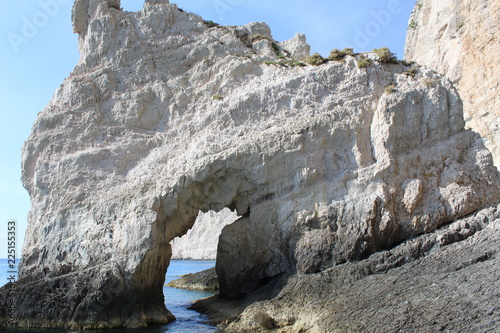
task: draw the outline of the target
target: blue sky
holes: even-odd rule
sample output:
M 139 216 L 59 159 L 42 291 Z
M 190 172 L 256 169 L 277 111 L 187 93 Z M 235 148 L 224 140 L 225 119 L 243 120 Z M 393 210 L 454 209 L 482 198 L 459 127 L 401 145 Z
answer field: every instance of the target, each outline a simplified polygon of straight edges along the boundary
M 77 38 L 71 31 L 71 12 L 72 0 L 31 0 L 27 1 L 3 1 L 0 16 L 0 98 L 2 102 L 0 128 L 0 148 L 2 159 L 0 166 L 0 258 L 6 257 L 7 221 L 14 218 L 18 224 L 18 245 L 19 251 L 23 240 L 29 206 L 29 196 L 20 181 L 21 169 L 21 146 L 26 138 L 37 115 L 50 100 L 54 91 L 69 74 L 78 61 Z M 223 25 L 240 25 L 254 21 L 263 21 L 270 25 L 275 39 L 281 41 L 291 38 L 298 32 L 306 34 L 313 51 L 327 56 L 332 48 L 354 47 L 356 52 L 369 51 L 376 47 L 387 46 L 402 59 L 409 15 L 414 5 L 415 0 L 359 0 L 355 1 L 319 0 L 300 1 L 280 0 L 171 0 L 183 9 L 200 15 Z M 144 0 L 122 0 L 123 9 L 132 11 L 140 10 Z

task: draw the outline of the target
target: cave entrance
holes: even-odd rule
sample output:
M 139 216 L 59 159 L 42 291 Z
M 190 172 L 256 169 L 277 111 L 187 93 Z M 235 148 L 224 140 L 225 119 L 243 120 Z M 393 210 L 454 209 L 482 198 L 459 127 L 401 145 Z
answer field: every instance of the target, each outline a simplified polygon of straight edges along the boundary
M 227 207 L 217 212 L 211 210 L 205 213 L 200 211 L 193 226 L 185 235 L 174 238 L 171 242 L 172 255 L 165 279 L 165 286 L 163 290 L 166 306 L 178 320 L 170 325 L 179 326 L 189 323 L 191 329 L 195 329 L 191 325 L 199 326 L 200 331 L 209 318 L 188 307 L 193 303 L 219 294 L 219 282 L 215 267 L 219 237 L 224 227 L 231 224 L 239 218 L 235 210 L 231 210 Z
M 204 165 L 196 175 L 179 177 L 174 186 L 168 188 L 151 202 L 151 207 L 156 213 L 155 222 L 151 225 L 148 249 L 141 263 L 135 272 L 133 282 L 141 301 L 147 309 L 154 307 L 155 311 L 165 311 L 165 306 L 170 309 L 172 301 L 163 295 L 163 289 L 172 254 L 171 241 L 188 233 L 195 224 L 200 212 L 219 212 L 227 208 L 237 212 L 239 219 L 225 226 L 219 238 L 216 259 L 216 269 L 219 286 L 218 300 L 246 300 L 250 298 L 255 301 L 267 298 L 277 290 L 275 281 L 281 281 L 291 273 L 293 266 L 286 242 L 287 224 L 278 224 L 280 204 L 274 200 L 277 190 L 276 184 L 261 181 L 259 172 L 247 172 L 248 163 L 242 163 L 243 170 L 228 166 L 227 161 L 213 161 L 209 166 Z M 255 296 L 267 287 L 268 292 L 261 294 L 265 298 L 257 299 Z
M 170 243 L 172 250 L 172 255 L 166 276 L 165 303 L 167 307 L 177 318 L 179 322 L 190 320 L 206 321 L 210 319 L 199 315 L 197 311 L 214 315 L 213 309 L 221 307 L 226 308 L 226 315 L 233 317 L 239 315 L 245 308 L 254 302 L 274 297 L 286 281 L 286 276 L 278 273 L 278 280 L 271 276 L 262 276 L 260 271 L 254 268 L 261 263 L 253 256 L 249 257 L 245 255 L 252 254 L 261 242 L 253 242 L 257 226 L 251 222 L 249 213 L 244 216 L 238 216 L 237 210 L 226 207 L 219 211 L 199 212 L 194 225 L 182 236 L 174 238 Z M 177 302 L 180 297 L 186 301 L 179 307 Z M 193 307 L 186 308 L 187 303 L 194 303 Z M 226 305 L 228 301 L 232 303 L 229 310 Z M 248 249 L 247 253 L 241 253 L 242 248 Z M 221 297 L 211 297 L 222 293 Z M 266 256 L 257 256 L 262 259 Z M 218 275 L 218 270 L 222 275 Z

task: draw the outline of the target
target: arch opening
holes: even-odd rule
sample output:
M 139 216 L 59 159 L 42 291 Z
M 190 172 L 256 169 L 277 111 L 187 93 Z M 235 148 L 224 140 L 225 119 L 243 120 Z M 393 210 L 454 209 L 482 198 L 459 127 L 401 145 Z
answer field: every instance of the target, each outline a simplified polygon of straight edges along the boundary
M 209 211 L 205 213 L 200 211 L 193 226 L 186 234 L 171 241 L 172 252 L 171 263 L 167 272 L 167 281 L 171 281 L 169 274 L 170 270 L 179 271 L 179 267 L 193 267 L 199 270 L 186 273 L 194 273 L 166 286 L 183 289 L 190 289 L 200 293 L 198 298 L 189 301 L 196 301 L 190 310 L 196 310 L 203 313 L 211 314 L 210 307 L 221 302 L 236 300 L 232 309 L 233 315 L 238 315 L 248 306 L 254 302 L 272 298 L 277 295 L 285 284 L 287 275 L 282 271 L 274 277 L 264 273 L 258 268 L 262 263 L 258 260 L 248 260 L 249 258 L 264 257 L 263 252 L 256 251 L 249 244 L 255 239 L 252 230 L 257 227 L 251 221 L 249 212 L 244 216 L 239 216 L 235 210 L 226 207 L 219 211 Z M 165 289 L 165 305 L 176 315 L 187 309 L 174 308 L 168 297 L 175 292 Z M 209 263 L 194 263 L 193 260 L 213 260 Z M 179 260 L 187 260 L 186 264 L 179 264 Z M 254 254 L 246 256 L 246 251 Z M 255 242 L 257 248 L 261 242 Z
M 233 211 L 233 220 L 227 221 L 217 241 L 216 268 L 219 284 L 219 294 L 216 298 L 225 300 L 232 299 L 244 300 L 243 304 L 248 305 L 253 302 L 273 297 L 278 284 L 273 282 L 291 274 L 293 266 L 290 262 L 291 253 L 286 252 L 285 236 L 277 223 L 276 213 L 278 205 L 274 199 L 274 191 L 268 188 L 267 184 L 259 184 L 244 176 L 246 172 L 232 172 L 223 168 L 205 176 L 203 180 L 183 179 L 178 182 L 179 188 L 172 188 L 169 193 L 164 193 L 156 199 L 157 218 L 151 240 L 154 244 L 148 251 L 140 269 L 136 270 L 137 283 L 150 285 L 149 295 L 162 301 L 162 305 L 168 308 L 169 300 L 163 298 L 163 289 L 165 278 L 172 256 L 171 242 L 189 232 L 198 220 L 200 214 L 216 214 L 212 212 Z

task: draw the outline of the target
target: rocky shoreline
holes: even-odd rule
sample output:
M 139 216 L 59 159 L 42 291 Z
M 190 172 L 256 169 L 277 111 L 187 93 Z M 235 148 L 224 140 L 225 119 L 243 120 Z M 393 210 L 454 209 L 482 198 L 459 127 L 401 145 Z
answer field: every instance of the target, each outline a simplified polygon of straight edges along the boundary
M 166 286 L 180 289 L 193 290 L 219 290 L 218 276 L 214 267 L 200 272 L 183 275 L 178 279 L 174 280 L 167 284 Z
M 234 308 L 234 301 L 223 300 L 216 296 L 198 302 L 192 307 L 207 314 L 226 332 L 256 331 L 267 330 L 275 332 L 436 332 L 486 332 L 493 331 L 500 326 L 500 309 L 498 301 L 500 297 L 500 205 L 480 211 L 435 231 L 404 242 L 389 250 L 379 252 L 362 261 L 345 263 L 316 274 L 293 276 L 289 278 L 284 288 L 271 300 L 251 303 L 248 307 Z

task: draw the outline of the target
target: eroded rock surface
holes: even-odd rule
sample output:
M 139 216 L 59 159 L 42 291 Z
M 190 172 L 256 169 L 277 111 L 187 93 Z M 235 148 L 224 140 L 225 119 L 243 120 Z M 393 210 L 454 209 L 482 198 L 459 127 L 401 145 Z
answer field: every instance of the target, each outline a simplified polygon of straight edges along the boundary
M 242 328 L 256 330 L 271 329 L 275 332 L 476 332 L 495 332 L 500 324 L 500 273 L 498 269 L 500 262 L 500 206 L 483 210 L 432 233 L 415 238 L 387 251 L 380 252 L 363 261 L 346 263 L 317 274 L 291 277 L 286 286 L 273 300 L 256 303 L 247 308 L 240 317 L 227 328 L 227 332 L 241 332 Z
M 321 278 L 322 273 L 342 264 L 356 262 L 413 237 L 429 232 L 500 201 L 500 179 L 490 154 L 476 133 L 464 130 L 461 99 L 449 81 L 429 69 L 421 69 L 413 79 L 402 73 L 409 67 L 375 63 L 367 69 L 358 68 L 354 57 L 316 67 L 272 64 L 286 51 L 273 39 L 269 28 L 260 22 L 240 27 L 215 27 L 198 16 L 182 11 L 167 1 L 147 1 L 142 11 L 134 13 L 120 11 L 116 3 L 102 0 L 76 0 L 73 19 L 75 31 L 79 33 L 80 62 L 56 92 L 52 100 L 39 115 L 23 148 L 23 182 L 30 194 L 32 204 L 20 271 L 17 316 L 22 326 L 69 326 L 75 328 L 141 326 L 173 320 L 164 304 L 162 289 L 171 254 L 170 241 L 191 229 L 199 211 L 235 209 L 241 218 L 223 229 L 218 247 L 217 262 L 221 298 L 237 300 L 293 275 L 311 274 L 307 279 Z M 0 292 L 0 317 L 5 318 L 6 291 Z M 398 85 L 393 93 L 384 92 L 387 84 Z M 297 45 L 304 38 L 294 38 L 295 50 L 306 49 Z M 259 316 L 268 325 L 273 316 Z M 283 296 L 293 285 L 286 284 Z
M 464 110 L 467 126 L 480 133 L 493 155 L 496 166 L 500 168 L 500 87 L 498 59 L 500 52 L 500 2 L 496 0 L 422 0 L 417 2 L 410 19 L 410 27 L 408 31 L 405 52 L 405 58 L 428 66 L 450 78 L 457 87 L 464 103 Z

